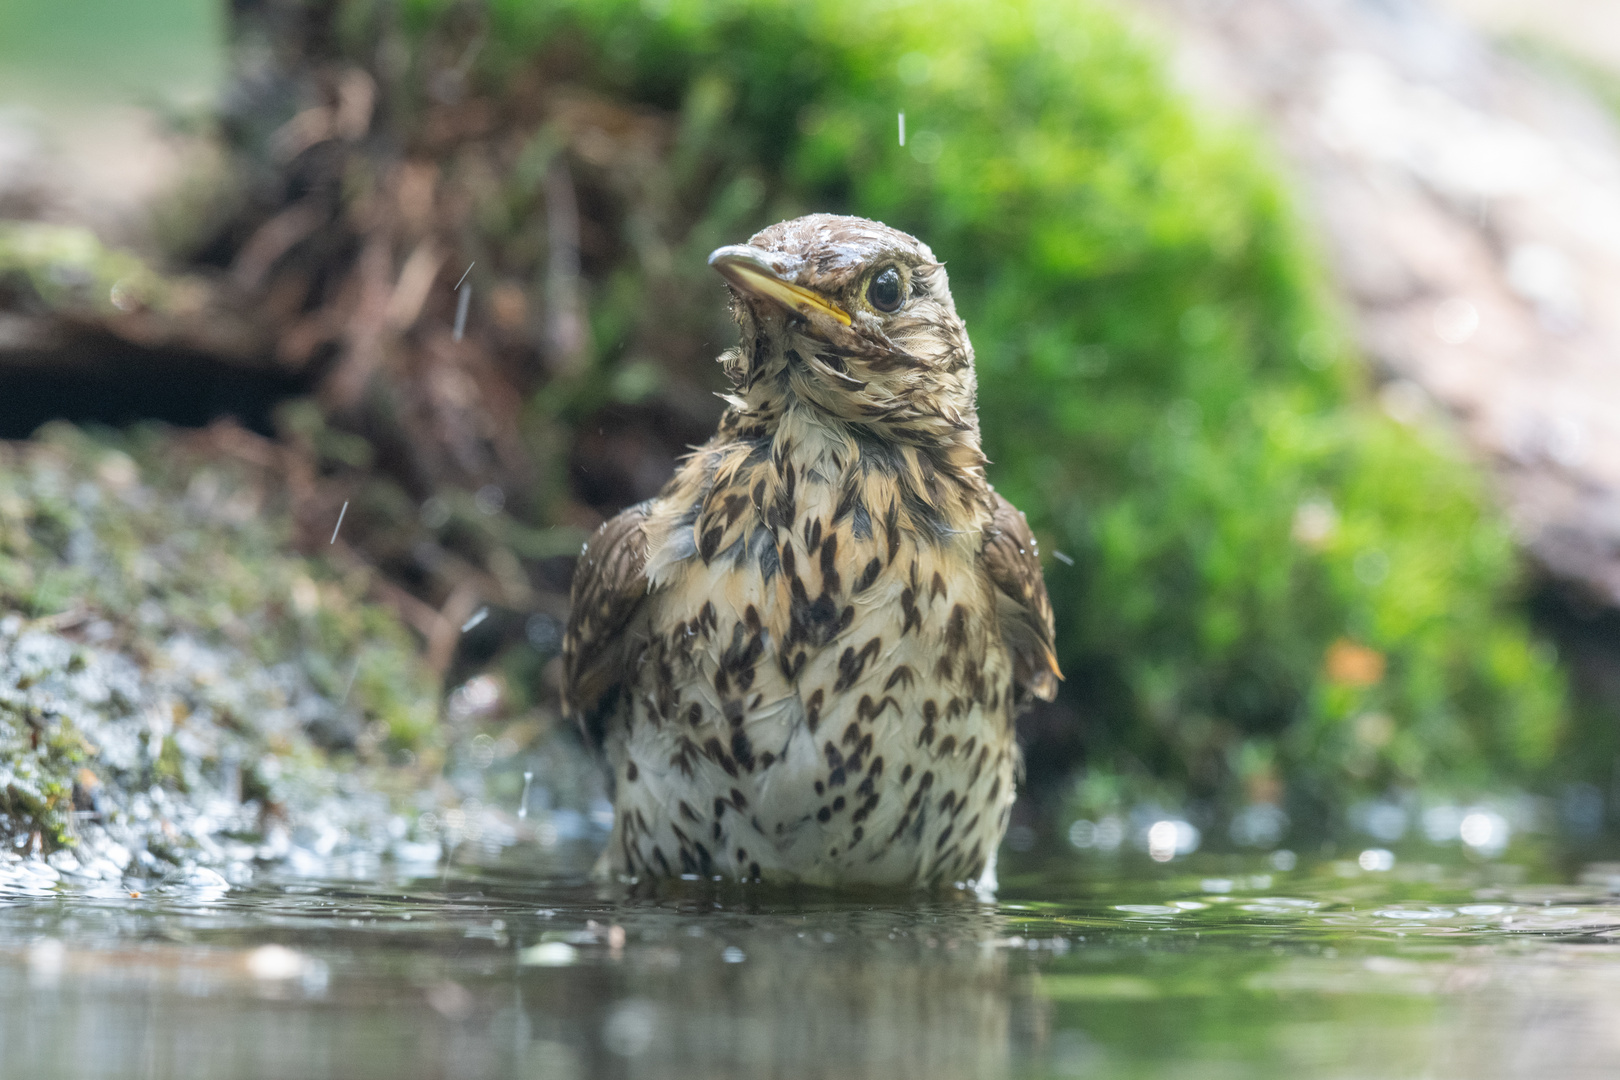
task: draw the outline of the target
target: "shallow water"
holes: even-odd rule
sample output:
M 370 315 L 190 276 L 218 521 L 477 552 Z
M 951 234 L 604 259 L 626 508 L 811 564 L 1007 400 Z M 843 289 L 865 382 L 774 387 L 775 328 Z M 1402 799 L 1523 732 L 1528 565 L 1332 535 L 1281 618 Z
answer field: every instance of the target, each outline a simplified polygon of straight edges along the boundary
M 993 904 L 966 897 L 832 897 L 693 883 L 657 896 L 589 885 L 579 854 L 521 865 L 359 881 L 266 877 L 241 888 L 205 877 L 132 894 L 106 884 L 87 890 L 13 872 L 0 877 L 0 1075 L 35 1078 L 414 1077 L 1173 1077 L 1454 1078 L 1614 1076 L 1620 1068 L 1620 905 L 1600 875 L 1581 885 L 1500 884 L 1512 869 L 1409 867 L 1369 875 L 1341 862 L 1279 874 L 1230 860 L 1108 864 L 1059 859 L 1012 875 Z

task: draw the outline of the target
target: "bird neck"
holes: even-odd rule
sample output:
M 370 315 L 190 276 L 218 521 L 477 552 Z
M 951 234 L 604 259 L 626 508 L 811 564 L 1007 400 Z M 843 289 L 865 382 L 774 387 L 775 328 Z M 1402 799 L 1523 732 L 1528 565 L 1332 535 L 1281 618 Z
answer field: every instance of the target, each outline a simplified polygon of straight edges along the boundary
M 790 475 L 803 482 L 846 490 L 867 490 L 880 505 L 870 508 L 881 514 L 889 501 L 894 501 L 915 529 L 941 539 L 965 533 L 977 534 L 989 522 L 993 501 L 975 431 L 970 442 L 926 446 L 885 438 L 882 428 L 843 421 L 789 395 L 758 409 L 735 397 L 721 426 L 721 440 L 744 444 L 749 448 L 748 459 L 761 463 L 757 474 L 772 494 Z
M 818 404 L 802 399 L 780 380 L 762 380 L 742 389 L 741 395 L 720 395 L 729 406 L 719 425 L 719 441 L 739 441 L 757 445 L 761 439 L 770 441 L 773 458 L 790 458 L 802 466 L 828 476 L 839 475 L 848 467 L 863 462 L 868 470 L 876 463 L 890 470 L 904 464 L 919 476 L 935 476 L 988 506 L 991 492 L 984 471 L 988 462 L 981 448 L 978 426 L 969 401 L 965 424 L 960 420 L 935 439 L 913 428 L 901 433 L 882 421 L 860 422 L 830 414 Z

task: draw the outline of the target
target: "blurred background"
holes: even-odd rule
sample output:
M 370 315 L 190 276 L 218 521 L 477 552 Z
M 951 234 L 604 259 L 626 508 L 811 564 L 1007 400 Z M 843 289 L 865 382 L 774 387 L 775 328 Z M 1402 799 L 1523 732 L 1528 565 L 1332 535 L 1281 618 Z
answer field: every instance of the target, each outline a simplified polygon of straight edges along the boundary
M 718 354 L 735 340 L 709 250 L 811 210 L 864 214 L 920 236 L 945 260 L 980 361 L 981 414 L 993 480 L 1039 533 L 1058 619 L 1063 694 L 1026 717 L 1027 789 L 1010 843 L 1114 851 L 1170 819 L 1182 846 L 1263 851 L 1315 844 L 1446 847 L 1493 857 L 1528 834 L 1600 854 L 1620 816 L 1620 8 L 1591 2 L 1190 0 L 930 5 L 418 0 L 11 0 L 0 8 L 0 438 L 0 606 L 14 644 L 32 632 L 147 681 L 189 672 L 166 691 L 199 718 L 121 763 L 88 762 L 63 733 L 4 751 L 32 794 L 0 804 L 6 835 L 49 847 L 76 808 L 147 783 L 297 804 L 270 753 L 320 769 L 407 770 L 414 785 L 515 804 L 522 772 L 586 822 L 601 793 L 556 711 L 557 657 L 573 556 L 589 529 L 656 490 L 720 415 Z M 277 711 L 215 699 L 242 664 L 270 669 Z M 78 727 L 124 722 L 87 696 Z

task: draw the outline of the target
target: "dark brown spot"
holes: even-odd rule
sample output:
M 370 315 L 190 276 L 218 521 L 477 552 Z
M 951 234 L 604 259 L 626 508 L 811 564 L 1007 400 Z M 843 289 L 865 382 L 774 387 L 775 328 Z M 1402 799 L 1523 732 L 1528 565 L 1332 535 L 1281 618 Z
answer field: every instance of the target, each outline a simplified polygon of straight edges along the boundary
M 734 778 L 738 776 L 736 762 L 725 751 L 718 738 L 711 737 L 704 744 L 704 750 L 709 758 L 719 764 L 728 774 Z
M 840 591 L 841 580 L 837 570 L 836 554 L 837 550 L 837 534 L 827 536 L 820 549 L 820 566 L 824 594 L 835 595 Z
M 706 565 L 710 563 L 717 550 L 724 533 L 723 526 L 716 525 L 702 534 L 699 546 L 700 556 Z
M 858 652 L 852 646 L 845 649 L 838 662 L 839 674 L 833 688 L 834 692 L 847 689 L 860 679 L 868 662 L 876 658 L 881 649 L 881 638 L 873 637 L 866 642 Z
M 742 768 L 752 772 L 755 766 L 751 743 L 744 731 L 739 730 L 733 733 L 731 748 L 734 758 Z
M 859 505 L 859 484 L 852 480 L 845 484 L 841 492 L 840 500 L 835 509 L 831 522 L 836 525 Z
M 945 644 L 948 652 L 953 653 L 964 647 L 967 641 L 966 622 L 966 612 L 961 604 L 955 604 L 952 608 L 947 625 Z
M 626 780 L 629 782 L 634 782 L 638 779 L 639 773 L 638 767 L 634 761 L 629 761 L 626 767 Z
M 913 589 L 908 587 L 902 591 L 900 602 L 904 618 L 901 632 L 902 636 L 914 629 L 920 629 L 922 624 L 920 611 L 915 602 L 915 593 Z

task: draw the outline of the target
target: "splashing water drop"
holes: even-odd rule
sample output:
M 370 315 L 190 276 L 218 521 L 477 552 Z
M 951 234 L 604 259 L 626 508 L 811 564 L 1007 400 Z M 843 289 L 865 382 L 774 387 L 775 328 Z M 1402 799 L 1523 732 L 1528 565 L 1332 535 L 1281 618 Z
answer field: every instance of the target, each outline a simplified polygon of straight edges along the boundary
M 524 771 L 524 783 L 517 815 L 519 819 L 526 819 L 527 815 L 527 808 L 533 776 L 533 771 Z

